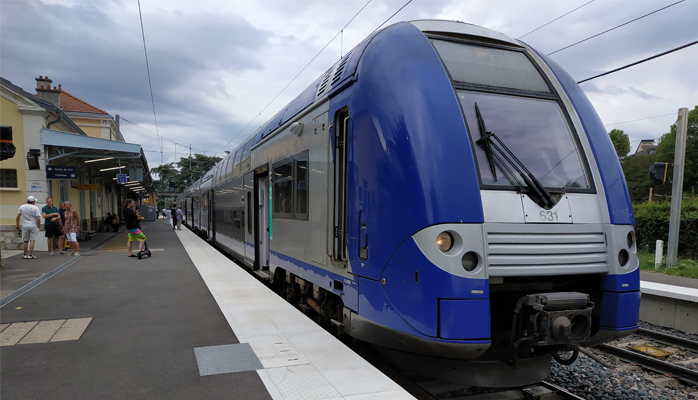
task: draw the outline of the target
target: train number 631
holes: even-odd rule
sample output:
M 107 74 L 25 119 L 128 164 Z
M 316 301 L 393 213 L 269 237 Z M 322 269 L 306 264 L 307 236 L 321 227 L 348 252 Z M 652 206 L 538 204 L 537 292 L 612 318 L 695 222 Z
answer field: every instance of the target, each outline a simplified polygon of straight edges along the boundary
M 540 216 L 540 221 L 549 222 L 557 221 L 559 220 L 557 211 L 553 212 L 554 211 L 540 211 L 539 217 Z

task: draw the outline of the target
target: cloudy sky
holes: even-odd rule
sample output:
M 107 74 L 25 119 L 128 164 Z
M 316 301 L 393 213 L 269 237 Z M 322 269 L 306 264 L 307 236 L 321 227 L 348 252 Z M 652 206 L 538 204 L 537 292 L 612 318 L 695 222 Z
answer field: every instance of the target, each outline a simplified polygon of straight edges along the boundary
M 408 0 L 311 1 L 307 0 L 243 1 L 176 1 L 140 0 L 157 122 L 156 130 L 137 1 L 0 1 L 0 75 L 30 92 L 35 92 L 36 76 L 48 76 L 68 92 L 112 114 L 125 118 L 121 129 L 126 141 L 142 144 L 151 167 L 183 156 L 191 142 L 193 152 L 222 155 L 222 150 L 231 150 L 335 63 L 338 59 L 401 8 Z M 414 0 L 387 23 L 433 18 L 463 21 L 493 29 L 517 38 L 582 5 L 579 9 L 521 39 L 547 54 L 676 2 L 668 0 L 506 0 Z M 649 62 L 581 84 L 608 128 L 623 129 L 630 137 L 633 150 L 641 139 L 659 138 L 675 120 L 678 108 L 698 106 L 698 44 Z M 550 56 L 578 81 L 698 40 L 698 0 L 686 0 L 664 10 Z M 292 80 L 326 44 L 327 48 L 289 85 Z M 340 35 L 330 42 L 355 14 L 365 7 Z M 162 153 L 155 131 L 162 135 Z

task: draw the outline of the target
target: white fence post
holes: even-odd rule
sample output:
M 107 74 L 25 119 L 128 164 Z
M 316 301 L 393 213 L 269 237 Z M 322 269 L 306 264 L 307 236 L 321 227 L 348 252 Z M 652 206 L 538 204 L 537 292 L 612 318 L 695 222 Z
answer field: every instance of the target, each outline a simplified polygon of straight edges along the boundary
M 663 253 L 663 241 L 661 240 L 657 240 L 656 242 L 655 255 L 655 269 L 659 269 L 660 264 L 661 264 Z

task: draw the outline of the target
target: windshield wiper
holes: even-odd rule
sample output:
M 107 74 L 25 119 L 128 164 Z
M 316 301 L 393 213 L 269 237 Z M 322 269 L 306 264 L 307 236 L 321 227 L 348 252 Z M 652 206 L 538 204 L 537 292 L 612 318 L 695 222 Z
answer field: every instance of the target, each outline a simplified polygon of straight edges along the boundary
M 475 142 L 485 151 L 495 182 L 497 181 L 495 169 L 495 164 L 504 172 L 513 175 L 509 166 L 522 178 L 529 189 L 529 194 L 534 196 L 536 201 L 545 208 L 551 208 L 556 204 L 552 196 L 541 183 L 494 133 L 487 131 L 485 123 L 477 103 L 475 101 L 475 110 L 478 121 L 481 138 Z M 509 180 L 513 180 L 508 176 Z

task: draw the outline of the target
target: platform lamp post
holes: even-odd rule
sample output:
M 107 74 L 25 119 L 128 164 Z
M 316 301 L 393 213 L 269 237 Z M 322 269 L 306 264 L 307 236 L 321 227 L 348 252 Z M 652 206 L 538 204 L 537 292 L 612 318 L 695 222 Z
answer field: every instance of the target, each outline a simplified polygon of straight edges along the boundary
M 687 133 L 688 112 L 688 108 L 680 108 L 678 113 L 675 148 L 674 171 L 672 193 L 670 215 L 670 221 L 667 251 L 667 268 L 675 267 L 677 260 L 678 244 L 682 197 L 684 173 L 685 153 Z

